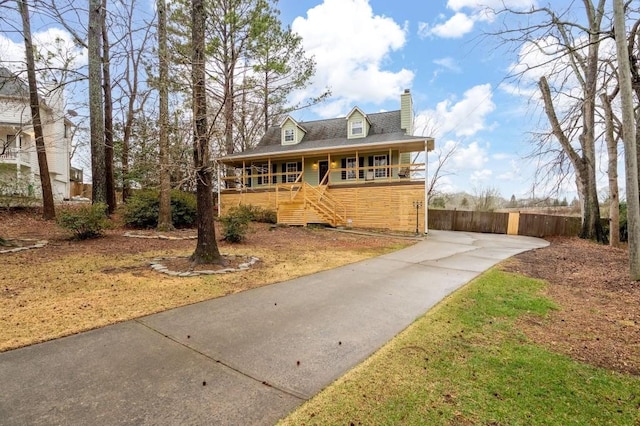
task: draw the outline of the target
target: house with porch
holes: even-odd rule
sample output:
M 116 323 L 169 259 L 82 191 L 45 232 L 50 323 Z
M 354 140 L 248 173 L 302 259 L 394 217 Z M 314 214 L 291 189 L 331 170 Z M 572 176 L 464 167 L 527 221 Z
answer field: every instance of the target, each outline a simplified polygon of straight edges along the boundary
M 406 90 L 400 96 L 400 110 L 367 114 L 355 106 L 346 117 L 304 122 L 299 122 L 290 116 L 268 130 L 254 149 L 216 158 L 220 169 L 218 206 L 221 214 L 240 204 L 254 205 L 276 210 L 279 223 L 293 225 L 321 224 L 371 229 L 406 231 L 425 230 L 427 185 L 427 153 L 434 149 L 434 138 L 413 135 L 413 108 L 410 90 Z
M 0 195 L 19 195 L 41 197 L 39 170 L 34 133 L 32 124 L 28 86 L 16 75 L 7 69 L 0 66 Z M 65 115 L 61 89 L 56 89 L 41 98 L 41 118 L 49 172 L 54 198 L 59 201 L 70 197 L 70 181 L 80 174 L 81 170 L 71 168 L 70 163 L 71 141 L 71 131 L 73 124 Z

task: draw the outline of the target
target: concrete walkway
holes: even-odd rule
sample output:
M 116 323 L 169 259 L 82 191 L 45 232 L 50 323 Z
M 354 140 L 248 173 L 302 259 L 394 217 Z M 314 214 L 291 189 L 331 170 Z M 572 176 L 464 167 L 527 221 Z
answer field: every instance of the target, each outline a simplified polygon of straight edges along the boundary
M 0 425 L 45 424 L 102 425 L 125 424 L 171 424 L 270 425 L 362 361 L 447 295 L 499 261 L 523 251 L 546 246 L 546 241 L 533 238 L 498 235 L 432 231 L 426 239 L 407 249 L 332 270 L 145 317 L 135 320 L 0 354 Z

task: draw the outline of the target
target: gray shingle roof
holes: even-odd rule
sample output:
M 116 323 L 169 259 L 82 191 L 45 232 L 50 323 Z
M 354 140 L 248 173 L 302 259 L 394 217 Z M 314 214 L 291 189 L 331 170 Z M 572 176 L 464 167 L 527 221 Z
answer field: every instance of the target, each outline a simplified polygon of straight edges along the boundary
M 251 150 L 222 157 L 221 160 L 231 160 L 242 157 L 283 153 L 293 153 L 318 149 L 351 147 L 372 145 L 395 142 L 415 141 L 422 138 L 408 135 L 400 128 L 401 122 L 400 110 L 386 112 L 367 114 L 371 126 L 366 137 L 362 138 L 348 139 L 348 123 L 346 117 L 305 122 L 297 122 L 307 133 L 297 145 L 281 145 L 281 126 L 274 126 L 269 128 L 257 146 Z
M 25 97 L 29 95 L 29 90 L 26 84 L 16 75 L 4 67 L 0 67 L 0 95 L 16 97 Z

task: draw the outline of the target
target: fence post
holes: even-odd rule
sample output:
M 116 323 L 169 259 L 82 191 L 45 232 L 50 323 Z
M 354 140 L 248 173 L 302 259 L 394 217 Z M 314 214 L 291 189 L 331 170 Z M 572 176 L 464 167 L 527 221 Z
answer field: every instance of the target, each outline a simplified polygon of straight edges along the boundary
M 519 225 L 520 213 L 518 212 L 509 212 L 508 222 L 507 233 L 509 235 L 518 235 Z

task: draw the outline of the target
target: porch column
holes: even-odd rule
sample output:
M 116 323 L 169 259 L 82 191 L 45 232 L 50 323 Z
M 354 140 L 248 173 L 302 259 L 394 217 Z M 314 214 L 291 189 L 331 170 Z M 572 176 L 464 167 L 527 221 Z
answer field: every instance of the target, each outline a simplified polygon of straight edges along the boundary
M 425 176 L 424 205 L 424 234 L 427 235 L 428 233 L 428 175 L 428 143 L 425 139 L 425 173 L 424 171 Z
M 220 163 L 216 163 L 218 164 L 217 171 L 218 171 L 217 176 L 217 212 L 219 218 L 221 215 L 221 170 L 222 166 Z

